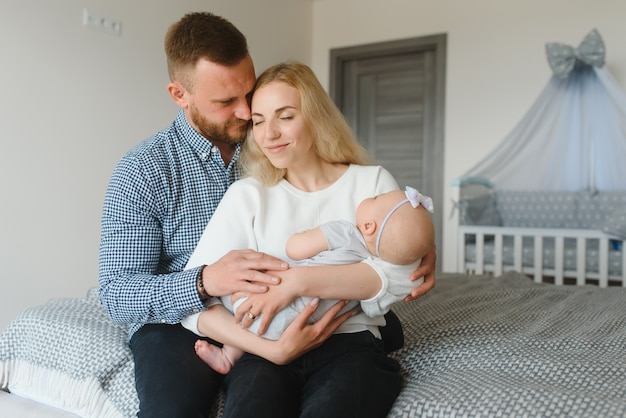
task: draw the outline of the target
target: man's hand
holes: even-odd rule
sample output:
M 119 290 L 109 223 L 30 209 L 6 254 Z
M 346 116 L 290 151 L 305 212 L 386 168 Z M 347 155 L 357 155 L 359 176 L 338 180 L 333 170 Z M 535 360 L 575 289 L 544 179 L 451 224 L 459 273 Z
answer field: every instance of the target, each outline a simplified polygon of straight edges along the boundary
M 313 324 L 308 323 L 309 318 L 317 308 L 320 299 L 315 298 L 310 302 L 285 330 L 277 342 L 279 348 L 272 358 L 265 357 L 276 364 L 281 365 L 286 364 L 299 357 L 303 354 L 319 346 L 330 337 L 339 326 L 356 313 L 356 311 L 349 311 L 335 318 L 335 317 L 347 303 L 346 301 L 337 302 L 321 319 Z
M 216 262 L 203 268 L 202 273 L 203 287 L 210 296 L 223 296 L 238 292 L 261 293 L 268 291 L 268 285 L 280 284 L 280 280 L 277 276 L 264 273 L 269 270 L 280 271 L 288 269 L 288 264 L 281 260 L 263 253 L 250 250 L 232 250 Z
M 410 295 L 406 296 L 404 300 L 405 302 L 409 302 L 422 296 L 432 289 L 435 285 L 436 255 L 436 250 L 433 246 L 433 249 L 423 257 L 420 266 L 411 274 L 410 279 L 414 281 L 424 276 L 424 282 L 413 290 Z

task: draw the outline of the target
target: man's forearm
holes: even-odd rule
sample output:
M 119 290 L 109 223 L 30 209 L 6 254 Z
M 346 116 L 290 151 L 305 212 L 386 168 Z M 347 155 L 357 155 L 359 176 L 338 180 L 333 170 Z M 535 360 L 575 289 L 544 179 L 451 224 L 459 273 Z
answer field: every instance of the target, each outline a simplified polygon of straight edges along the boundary
M 103 306 L 114 322 L 122 324 L 151 323 L 157 322 L 166 323 L 177 323 L 194 308 L 201 309 L 203 305 L 197 292 L 195 278 L 197 274 L 197 269 L 174 273 L 167 275 L 152 275 L 140 274 L 111 277 L 101 276 L 100 283 L 100 298 Z

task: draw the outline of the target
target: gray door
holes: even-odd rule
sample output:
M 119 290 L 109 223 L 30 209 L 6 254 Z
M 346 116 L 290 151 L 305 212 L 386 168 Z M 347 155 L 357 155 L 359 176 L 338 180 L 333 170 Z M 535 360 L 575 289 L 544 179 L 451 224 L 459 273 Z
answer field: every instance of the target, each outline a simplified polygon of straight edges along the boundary
M 389 170 L 402 188 L 409 185 L 432 197 L 435 205 L 433 219 L 437 233 L 437 248 L 441 249 L 443 194 L 443 112 L 445 61 L 445 34 L 427 37 L 340 49 L 331 51 L 331 95 L 360 139 L 376 162 Z

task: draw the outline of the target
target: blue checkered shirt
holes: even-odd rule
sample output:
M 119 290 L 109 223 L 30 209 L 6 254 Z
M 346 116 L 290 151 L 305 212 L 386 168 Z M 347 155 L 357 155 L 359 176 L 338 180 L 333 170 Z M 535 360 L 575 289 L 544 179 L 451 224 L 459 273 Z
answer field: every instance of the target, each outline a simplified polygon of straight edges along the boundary
M 190 127 L 182 110 L 170 127 L 145 140 L 122 157 L 112 175 L 106 194 L 103 208 L 99 268 L 100 299 L 107 312 L 116 323 L 129 325 L 129 338 L 145 323 L 177 323 L 184 317 L 204 307 L 198 296 L 195 279 L 200 269 L 183 270 L 205 227 L 226 190 L 241 174 L 235 163 L 240 151 L 239 146 L 231 163 L 225 167 L 218 148 Z

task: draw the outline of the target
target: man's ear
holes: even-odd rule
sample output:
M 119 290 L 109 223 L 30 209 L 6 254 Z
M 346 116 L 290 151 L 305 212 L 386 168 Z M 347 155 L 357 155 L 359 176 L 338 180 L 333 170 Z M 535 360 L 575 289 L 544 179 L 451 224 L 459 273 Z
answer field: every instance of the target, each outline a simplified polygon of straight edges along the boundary
M 167 88 L 170 96 L 177 105 L 181 108 L 186 109 L 188 105 L 186 98 L 186 91 L 182 85 L 178 82 L 172 82 L 168 84 Z

